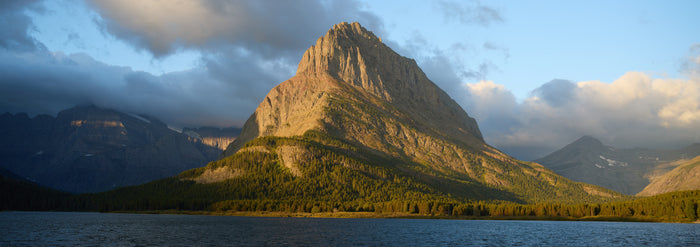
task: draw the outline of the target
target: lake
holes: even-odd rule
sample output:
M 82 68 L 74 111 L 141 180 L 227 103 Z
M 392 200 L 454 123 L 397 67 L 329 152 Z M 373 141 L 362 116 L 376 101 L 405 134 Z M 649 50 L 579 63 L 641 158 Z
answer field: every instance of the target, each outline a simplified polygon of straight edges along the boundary
M 177 215 L 116 214 L 61 212 L 0 212 L 0 246 L 259 246 L 298 245 L 331 246 L 469 246 L 473 245 L 520 246 L 700 246 L 700 224 L 639 223 L 621 222 L 514 221 L 403 219 L 346 219 L 324 218 L 284 218 Z

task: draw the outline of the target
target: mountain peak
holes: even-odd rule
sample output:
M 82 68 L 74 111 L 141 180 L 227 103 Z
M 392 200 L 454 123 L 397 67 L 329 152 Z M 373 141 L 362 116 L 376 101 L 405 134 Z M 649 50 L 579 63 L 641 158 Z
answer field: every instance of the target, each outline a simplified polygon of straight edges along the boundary
M 357 22 L 348 23 L 346 22 L 342 22 L 337 24 L 336 24 L 327 32 L 326 37 L 331 35 L 358 38 L 364 38 L 369 40 L 381 42 L 381 39 L 375 36 L 374 33 L 368 30 L 363 27 Z
M 580 146 L 604 146 L 604 144 L 599 140 L 593 137 L 588 135 L 585 135 L 583 136 L 572 143 L 569 145 Z
M 433 122 L 437 120 L 446 121 L 456 115 L 459 126 L 452 126 L 445 128 L 466 133 L 484 141 L 476 123 L 450 96 L 431 81 L 427 77 L 414 60 L 400 55 L 387 46 L 376 36 L 358 23 L 343 23 L 335 25 L 311 47 L 306 51 L 298 67 L 297 76 L 330 77 L 354 88 L 373 95 L 389 103 L 412 116 L 421 118 L 427 122 Z M 441 129 L 447 126 L 432 126 Z M 455 132 L 449 136 L 461 135 Z
M 386 174 L 404 174 L 447 191 L 469 197 L 480 197 L 482 187 L 506 191 L 483 193 L 501 199 L 523 194 L 541 185 L 547 196 L 577 193 L 586 197 L 605 195 L 609 197 L 616 195 L 594 187 L 577 187 L 576 192 L 567 191 L 571 182 L 535 164 L 517 161 L 485 143 L 476 122 L 444 91 L 427 78 L 414 60 L 401 56 L 383 43 L 380 39 L 357 23 L 339 23 L 332 28 L 306 51 L 300 62 L 296 75 L 272 89 L 244 125 L 241 134 L 222 154 L 222 165 L 239 159 L 242 166 L 228 166 L 239 171 L 257 172 L 245 167 L 257 166 L 263 162 L 254 160 L 242 161 L 252 153 L 269 153 L 290 176 L 303 177 L 305 181 L 321 178 L 337 171 L 358 178 L 369 174 L 377 168 L 388 169 Z M 230 175 L 216 177 L 226 178 L 244 173 L 217 170 L 212 166 L 191 179 L 209 178 L 222 172 Z M 351 184 L 332 178 L 333 184 L 344 186 Z M 390 177 L 382 175 L 375 177 L 381 180 Z M 456 190 L 448 189 L 454 185 Z
M 571 143 L 556 151 L 551 154 L 544 157 L 538 160 L 537 162 L 553 157 L 557 157 L 561 155 L 568 155 L 573 154 L 584 155 L 592 155 L 596 157 L 606 150 L 608 150 L 612 147 L 607 146 L 597 139 L 589 135 L 585 135 Z
M 382 43 L 379 38 L 356 22 L 349 24 L 344 22 L 335 25 L 323 36 L 318 38 L 317 42 L 306 51 L 298 66 L 297 75 L 326 76 L 360 87 L 386 100 L 391 100 L 391 95 L 386 91 L 384 79 L 395 71 L 387 71 L 400 68 L 409 71 L 414 71 L 417 67 L 414 61 L 401 56 Z
M 414 60 L 401 56 L 383 43 L 379 38 L 358 23 L 341 23 L 335 25 L 311 47 L 305 53 L 300 61 L 296 75 L 272 89 L 244 126 L 241 134 L 222 156 L 232 155 L 247 142 L 261 136 L 291 136 L 302 135 L 307 131 L 325 129 L 329 126 L 335 126 L 333 116 L 329 115 L 331 101 L 354 99 L 367 103 L 373 108 L 410 122 L 411 127 L 426 131 L 431 135 L 454 140 L 464 145 L 481 147 L 485 144 L 477 124 L 449 95 L 428 79 Z M 353 105 L 343 105 L 338 108 L 349 109 Z M 375 126 L 382 129 L 386 126 Z

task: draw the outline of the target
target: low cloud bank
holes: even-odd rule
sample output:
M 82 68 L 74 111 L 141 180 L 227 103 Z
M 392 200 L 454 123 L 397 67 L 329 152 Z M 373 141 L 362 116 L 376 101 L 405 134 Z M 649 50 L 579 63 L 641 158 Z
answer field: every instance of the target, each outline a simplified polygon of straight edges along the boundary
M 503 86 L 490 81 L 464 85 L 466 97 L 461 97 L 463 106 L 478 120 L 487 142 L 519 158 L 529 160 L 541 157 L 571 142 L 584 135 L 591 135 L 610 145 L 623 148 L 676 148 L 700 141 L 700 81 L 697 76 L 686 79 L 655 78 L 647 74 L 638 72 L 628 72 L 611 83 L 596 81 L 573 82 L 564 80 L 553 80 L 532 91 L 530 97 L 521 102 L 517 102 L 513 94 Z

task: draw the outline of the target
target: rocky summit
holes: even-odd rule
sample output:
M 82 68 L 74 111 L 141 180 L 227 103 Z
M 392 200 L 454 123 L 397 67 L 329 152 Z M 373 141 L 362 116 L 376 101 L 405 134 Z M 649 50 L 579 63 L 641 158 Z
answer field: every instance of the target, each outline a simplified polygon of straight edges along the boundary
M 382 43 L 380 39 L 357 23 L 341 23 L 334 26 L 304 53 L 295 76 L 273 88 L 245 124 L 241 134 L 223 153 L 222 159 L 204 168 L 182 174 L 179 178 L 208 184 L 250 179 L 254 172 L 256 177 L 261 176 L 256 165 L 248 163 L 253 155 L 278 165 L 283 172 L 274 176 L 291 176 L 289 184 L 307 183 L 320 184 L 323 179 L 333 180 L 334 193 L 348 194 L 352 200 L 363 199 L 357 188 L 347 184 L 356 184 L 357 177 L 335 176 L 327 172 L 337 170 L 342 174 L 358 172 L 357 176 L 388 186 L 402 178 L 430 189 L 431 193 L 466 199 L 515 201 L 520 202 L 553 201 L 600 201 L 620 197 L 618 193 L 599 187 L 570 181 L 535 163 L 519 161 L 484 143 L 476 121 L 442 90 L 429 80 L 414 60 L 401 56 Z M 288 194 L 281 193 L 278 197 L 287 198 Z M 278 187 L 291 186 L 279 183 Z M 390 200 L 382 197 L 373 200 Z M 255 199 L 243 197 L 234 199 Z
M 387 144 L 385 139 L 389 136 L 404 135 L 410 138 L 421 138 L 412 134 L 410 130 L 400 128 L 405 123 L 388 124 L 379 118 L 386 115 L 394 119 L 409 121 L 410 125 L 420 131 L 444 139 L 450 139 L 474 146 L 482 144 L 483 140 L 476 122 L 458 104 L 426 77 L 415 61 L 401 56 L 382 43 L 379 38 L 356 23 L 342 23 L 336 25 L 306 51 L 299 65 L 295 76 L 272 89 L 247 122 L 239 139 L 230 146 L 224 155 L 228 156 L 236 152 L 246 142 L 261 136 L 288 136 L 303 135 L 307 130 L 342 131 L 345 136 L 376 148 L 387 149 L 377 144 Z M 375 130 L 387 130 L 382 133 L 374 133 L 373 137 L 362 134 L 360 139 L 355 132 L 372 130 L 357 130 L 358 126 L 346 126 L 335 118 L 332 107 L 344 108 L 338 112 L 345 114 L 359 105 L 342 105 L 349 102 L 337 102 L 344 98 L 352 98 L 362 103 L 374 106 L 380 115 L 369 115 L 365 116 Z M 365 136 L 374 140 L 364 140 Z

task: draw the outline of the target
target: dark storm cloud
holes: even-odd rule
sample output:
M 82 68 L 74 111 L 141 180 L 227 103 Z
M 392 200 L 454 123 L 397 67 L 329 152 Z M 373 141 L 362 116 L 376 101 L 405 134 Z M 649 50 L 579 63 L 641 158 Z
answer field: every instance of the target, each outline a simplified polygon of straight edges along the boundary
M 44 48 L 28 33 L 34 27 L 30 17 L 26 15 L 24 11 L 28 10 L 41 11 L 39 7 L 36 6 L 38 1 L 28 0 L 7 0 L 5 1 L 0 1 L 0 48 L 19 50 L 32 50 Z
M 148 52 L 158 59 L 183 50 L 192 50 L 202 54 L 200 67 L 156 76 L 145 72 L 135 71 L 127 67 L 112 66 L 95 60 L 86 54 L 67 55 L 49 52 L 29 34 L 33 24 L 23 12 L 35 8 L 34 3 L 26 1 L 0 1 L 0 20 L 13 25 L 1 25 L 0 56 L 0 112 L 27 112 L 31 114 L 54 113 L 77 104 L 92 104 L 132 113 L 152 115 L 172 125 L 181 126 L 213 125 L 218 126 L 242 125 L 272 87 L 293 75 L 303 52 L 336 23 L 343 21 L 358 21 L 380 36 L 383 32 L 381 19 L 364 10 L 357 1 L 347 1 L 137 1 L 89 1 L 99 15 L 95 20 L 104 33 L 125 41 L 138 49 Z
M 31 114 L 54 114 L 61 110 L 80 104 L 93 104 L 130 113 L 151 115 L 176 126 L 201 125 L 227 126 L 240 125 L 250 115 L 257 104 L 249 99 L 227 94 L 231 91 L 230 86 L 212 77 L 204 70 L 198 69 L 155 76 L 144 72 L 134 71 L 129 68 L 106 65 L 84 54 L 75 54 L 68 56 L 58 53 L 20 53 L 3 50 L 0 54 L 0 112 L 27 112 Z
M 107 0 L 91 2 L 101 14 L 102 19 L 96 20 L 106 32 L 152 53 L 157 57 L 168 55 L 181 49 L 192 49 L 217 52 L 219 48 L 233 45 L 242 47 L 267 59 L 278 58 L 282 55 L 294 55 L 308 47 L 322 34 L 334 24 L 343 21 L 360 21 L 364 26 L 381 34 L 383 26 L 379 18 L 368 12 L 362 10 L 360 4 L 354 1 L 324 1 L 306 0 L 284 1 L 260 1 L 250 0 L 228 1 L 174 1 Z
M 559 79 L 555 79 L 550 81 L 535 89 L 531 92 L 531 96 L 540 98 L 549 104 L 553 106 L 561 105 L 566 103 L 570 100 L 573 95 L 576 86 L 573 82 L 566 80 Z
M 101 15 L 97 23 L 108 33 L 158 57 L 167 56 L 180 50 L 196 50 L 202 54 L 202 68 L 196 73 L 178 73 L 168 76 L 169 80 L 187 84 L 184 78 L 196 82 L 192 94 L 199 93 L 196 97 L 216 100 L 219 104 L 203 105 L 199 111 L 213 111 L 212 115 L 237 116 L 237 122 L 244 121 L 271 88 L 292 76 L 304 51 L 336 23 L 344 21 L 359 21 L 367 28 L 380 35 L 383 33 L 383 25 L 380 19 L 369 12 L 364 11 L 357 1 L 314 1 L 310 0 L 288 1 L 184 1 L 180 2 L 164 1 L 120 1 L 97 1 L 92 3 Z

